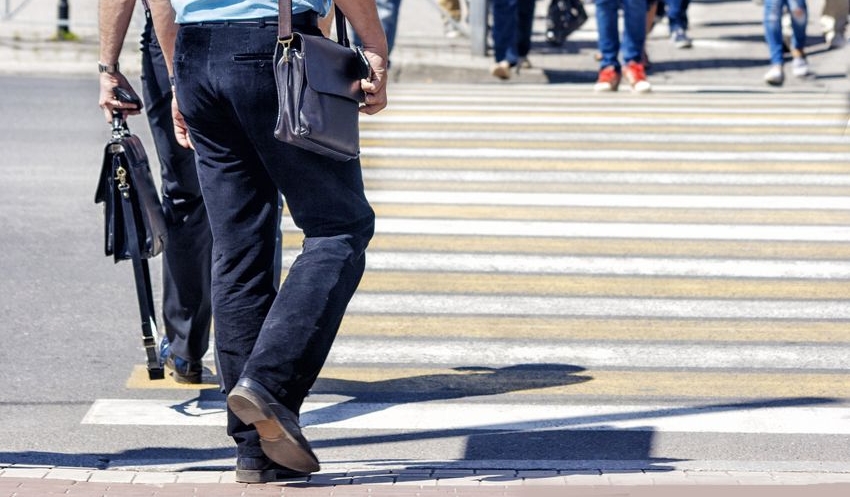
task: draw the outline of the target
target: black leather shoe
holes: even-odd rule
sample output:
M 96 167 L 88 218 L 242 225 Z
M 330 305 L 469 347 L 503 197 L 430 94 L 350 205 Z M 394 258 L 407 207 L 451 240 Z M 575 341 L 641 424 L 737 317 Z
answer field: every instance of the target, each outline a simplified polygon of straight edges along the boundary
M 259 435 L 262 450 L 271 460 L 287 468 L 308 473 L 319 471 L 319 463 L 308 442 L 301 433 L 297 415 L 282 405 L 259 383 L 247 378 L 241 378 L 227 396 L 227 404 L 230 410 L 243 422 L 254 426 Z
M 202 383 L 203 364 L 199 361 L 195 362 L 189 361 L 173 354 L 170 348 L 170 343 L 164 335 L 160 344 L 160 362 L 171 371 L 171 375 L 177 383 L 198 384 Z
M 235 481 L 242 483 L 264 483 L 283 480 L 307 477 L 309 473 L 292 470 L 284 467 L 272 461 L 266 457 L 238 457 L 236 462 Z

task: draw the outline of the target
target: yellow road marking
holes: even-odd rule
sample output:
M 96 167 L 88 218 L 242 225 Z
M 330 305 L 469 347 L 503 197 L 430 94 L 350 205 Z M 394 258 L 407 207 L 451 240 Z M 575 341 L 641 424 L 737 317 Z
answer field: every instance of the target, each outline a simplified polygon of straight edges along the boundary
M 767 280 L 726 278 L 722 279 L 624 276 L 589 276 L 577 275 L 482 273 L 403 271 L 367 271 L 358 289 L 362 292 L 492 294 L 625 297 L 682 298 L 779 299 L 847 299 L 850 295 L 850 281 L 834 280 Z
M 340 336 L 435 338 L 509 339 L 532 338 L 536 340 L 659 341 L 757 342 L 774 343 L 788 342 L 843 343 L 850 342 L 850 328 L 846 322 L 812 321 L 782 321 L 653 319 L 633 318 L 625 319 L 591 318 L 454 316 L 374 315 L 347 314 L 343 321 Z
M 176 382 L 166 371 L 165 379 L 159 380 L 150 380 L 145 365 L 137 365 L 133 367 L 131 374 L 126 383 L 126 388 L 141 389 L 157 389 L 180 390 L 194 390 L 219 389 L 218 378 L 214 370 L 205 367 L 201 384 L 185 384 Z
M 584 194 L 613 194 L 636 195 L 641 194 L 674 195 L 711 195 L 715 196 L 734 195 L 750 196 L 755 195 L 818 196 L 850 196 L 850 186 L 755 185 L 688 185 L 684 184 L 676 185 L 655 183 L 649 184 L 607 184 L 599 183 L 591 184 L 559 182 L 538 183 L 522 182 L 461 182 L 452 180 L 440 181 L 409 181 L 370 179 L 365 180 L 368 198 L 369 191 L 386 190 L 440 191 L 479 192 L 569 193 Z
M 329 364 L 323 369 L 319 380 L 311 391 L 315 394 L 334 394 L 355 397 L 364 393 L 402 392 L 437 399 L 462 398 L 483 395 L 538 395 L 572 397 L 681 398 L 769 398 L 820 397 L 847 399 L 849 390 L 846 373 L 776 373 L 588 370 L 576 366 L 554 365 L 495 368 L 481 367 L 447 368 L 337 367 Z M 200 385 L 179 384 L 169 379 L 149 381 L 144 366 L 135 366 L 126 386 L 133 389 L 169 389 L 194 390 L 219 388 L 217 383 L 209 383 L 214 377 L 205 378 L 205 383 Z
M 805 210 L 705 209 L 675 209 L 620 207 L 523 206 L 506 206 L 422 204 L 376 203 L 372 205 L 378 217 L 440 218 L 457 219 L 497 219 L 578 222 L 632 222 L 671 223 L 750 224 L 797 224 L 820 225 L 850 225 L 850 211 Z
M 536 238 L 532 239 L 498 236 L 422 235 L 389 234 L 377 233 L 370 243 L 369 251 L 417 251 L 440 252 L 502 253 L 616 256 L 695 257 L 793 259 L 850 259 L 850 243 L 779 242 L 706 240 L 650 240 L 632 239 Z M 284 249 L 297 250 L 301 248 L 302 236 L 285 230 L 283 240 Z
M 484 395 L 547 395 L 563 397 L 596 397 L 688 399 L 712 398 L 763 399 L 827 397 L 841 400 L 850 398 L 846 373 L 772 373 L 586 370 L 564 366 L 551 365 L 544 367 L 472 368 L 457 370 L 445 368 L 417 369 L 325 367 L 311 393 L 318 394 L 335 394 L 356 397 L 360 393 L 395 392 L 417 394 L 433 399 L 453 399 Z

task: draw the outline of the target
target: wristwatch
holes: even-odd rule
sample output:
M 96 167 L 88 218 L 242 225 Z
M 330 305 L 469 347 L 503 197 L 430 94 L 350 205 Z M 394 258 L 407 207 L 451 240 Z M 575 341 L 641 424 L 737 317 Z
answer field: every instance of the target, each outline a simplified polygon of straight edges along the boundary
M 98 62 L 98 67 L 99 73 L 103 73 L 112 74 L 119 72 L 119 63 L 117 62 L 113 64 L 105 64 Z

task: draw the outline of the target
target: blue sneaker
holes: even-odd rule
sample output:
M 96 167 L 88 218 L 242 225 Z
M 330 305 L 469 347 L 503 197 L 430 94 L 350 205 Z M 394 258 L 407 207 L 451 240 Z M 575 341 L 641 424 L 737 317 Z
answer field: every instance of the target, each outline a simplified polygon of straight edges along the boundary
M 187 360 L 173 354 L 170 349 L 170 343 L 165 335 L 160 344 L 160 362 L 167 368 L 171 370 L 171 375 L 177 383 L 198 384 L 202 383 L 202 378 L 203 366 L 201 361 L 193 362 Z
M 675 47 L 680 49 L 691 48 L 692 46 L 692 40 L 687 36 L 686 31 L 682 28 L 675 28 L 671 34 L 671 39 L 673 42 Z

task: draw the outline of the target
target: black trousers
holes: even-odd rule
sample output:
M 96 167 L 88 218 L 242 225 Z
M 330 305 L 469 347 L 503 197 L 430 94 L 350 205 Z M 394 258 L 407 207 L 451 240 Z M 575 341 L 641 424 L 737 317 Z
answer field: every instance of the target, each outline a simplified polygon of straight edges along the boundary
M 154 33 L 149 13 L 141 41 L 143 96 L 149 123 L 161 169 L 163 207 L 168 228 L 168 238 L 162 261 L 163 289 L 162 311 L 164 328 L 174 354 L 189 361 L 200 361 L 209 348 L 211 317 L 211 264 L 212 236 L 198 178 L 194 152 L 179 145 L 175 139 L 171 114 L 172 93 L 164 58 Z
M 286 407 L 297 413 L 327 358 L 346 309 L 365 269 L 365 249 L 373 234 L 375 215 L 365 195 L 359 159 L 336 161 L 277 140 L 272 133 L 277 118 L 278 104 L 273 64 L 277 25 L 182 25 L 178 31 L 173 67 L 181 110 L 197 151 L 198 172 L 214 238 L 212 290 L 216 341 L 221 377 L 226 393 L 243 377 L 259 382 Z M 277 248 L 279 195 L 283 194 L 293 221 L 300 231 L 291 234 L 302 240 L 302 249 L 289 267 L 283 285 L 278 288 L 273 266 Z M 229 410 L 228 433 L 235 439 L 238 457 L 258 457 L 263 454 L 255 427 L 243 423 Z M 319 34 L 318 27 L 304 27 L 304 33 Z

